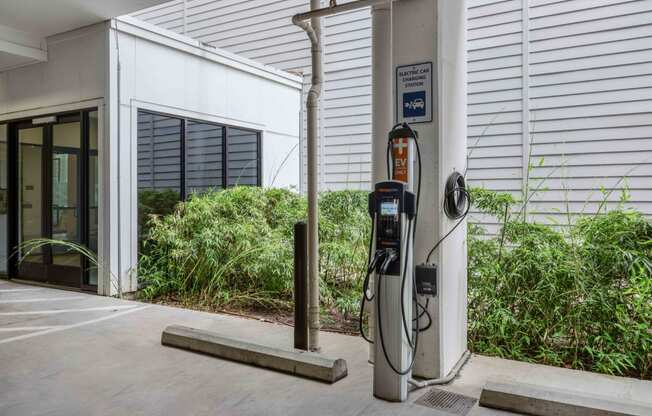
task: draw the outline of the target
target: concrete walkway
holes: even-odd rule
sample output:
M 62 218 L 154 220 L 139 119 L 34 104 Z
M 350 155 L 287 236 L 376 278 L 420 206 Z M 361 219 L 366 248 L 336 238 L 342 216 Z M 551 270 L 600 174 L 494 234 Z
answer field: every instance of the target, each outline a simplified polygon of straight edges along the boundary
M 230 316 L 213 314 L 107 298 L 73 292 L 17 284 L 0 280 L 0 415 L 338 415 L 450 415 L 413 403 L 426 392 L 411 392 L 409 404 L 386 403 L 371 396 L 372 369 L 366 362 L 367 346 L 360 338 L 323 332 L 322 342 L 325 355 L 347 359 L 349 376 L 333 385 L 325 384 L 162 346 L 160 342 L 162 330 L 172 323 L 205 329 L 278 347 L 290 347 L 292 340 L 292 328 Z M 464 367 L 460 377 L 445 389 L 479 397 L 482 385 L 489 377 L 498 376 L 535 384 L 547 383 L 559 387 L 639 401 L 651 401 L 652 383 L 475 356 Z M 503 415 L 507 413 L 475 407 L 470 415 Z

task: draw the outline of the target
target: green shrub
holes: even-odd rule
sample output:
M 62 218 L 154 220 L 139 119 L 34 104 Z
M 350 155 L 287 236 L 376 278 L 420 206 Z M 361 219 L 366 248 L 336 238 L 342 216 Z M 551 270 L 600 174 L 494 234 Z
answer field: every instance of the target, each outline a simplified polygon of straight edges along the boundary
M 139 263 L 139 274 L 144 287 L 141 294 L 149 299 L 171 293 L 189 296 L 216 306 L 231 305 L 288 308 L 292 302 L 293 268 L 293 225 L 306 217 L 306 200 L 291 191 L 250 187 L 237 187 L 193 197 L 190 201 L 179 204 L 173 214 L 163 217 L 153 216 L 150 220 L 151 229 L 144 243 Z M 362 219 L 366 214 L 366 192 L 345 191 L 321 194 L 320 255 L 321 292 L 324 305 L 348 313 L 357 308 L 357 300 L 366 260 L 365 242 L 368 238 L 369 222 Z
M 340 191 L 322 193 L 319 203 L 320 211 L 320 225 L 319 229 L 320 251 L 320 275 L 323 283 L 320 293 L 327 306 L 334 306 L 341 313 L 347 316 L 357 315 L 367 259 L 369 236 L 371 223 L 367 209 L 368 192 L 360 191 Z
M 283 226 L 267 215 L 269 201 L 283 203 L 293 196 L 275 193 L 269 197 L 263 189 L 250 187 L 235 187 L 227 191 L 208 193 L 179 204 L 173 214 L 163 217 L 152 217 L 149 238 L 144 242 L 139 264 L 139 273 L 145 286 L 142 294 L 149 298 L 172 292 L 195 297 L 214 304 L 237 303 L 270 303 L 266 306 L 281 305 L 288 300 L 291 289 L 288 271 L 292 269 L 290 244 Z
M 652 378 L 652 228 L 652 224 L 637 212 L 613 211 L 605 215 L 585 216 L 568 232 L 559 231 L 549 226 L 522 222 L 522 218 L 508 219 L 499 237 L 487 240 L 479 236 L 469 236 L 469 340 L 471 349 L 476 352 L 508 358 L 612 374 Z

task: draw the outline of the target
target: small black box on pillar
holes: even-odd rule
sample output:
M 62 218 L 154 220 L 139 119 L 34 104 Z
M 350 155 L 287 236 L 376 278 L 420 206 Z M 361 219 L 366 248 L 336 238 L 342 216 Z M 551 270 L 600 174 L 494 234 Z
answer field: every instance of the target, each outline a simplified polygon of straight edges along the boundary
M 437 296 L 437 266 L 434 264 L 424 264 L 416 265 L 415 275 L 417 294 L 425 296 Z

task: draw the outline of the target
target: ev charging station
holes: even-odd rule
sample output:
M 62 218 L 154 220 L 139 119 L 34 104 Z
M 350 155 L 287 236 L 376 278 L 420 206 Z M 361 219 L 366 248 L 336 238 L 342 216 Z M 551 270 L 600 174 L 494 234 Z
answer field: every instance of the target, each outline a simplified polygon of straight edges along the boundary
M 319 18 L 358 8 L 371 6 L 372 18 L 372 180 L 375 186 L 369 197 L 369 212 L 373 227 L 369 245 L 369 258 L 360 311 L 360 331 L 370 345 L 369 361 L 374 365 L 373 393 L 376 397 L 391 401 L 407 400 L 409 383 L 418 388 L 450 381 L 468 357 L 467 344 L 467 275 L 466 218 L 470 203 L 463 176 L 466 164 L 466 0 L 356 0 L 339 5 L 332 0 L 329 7 L 318 9 L 320 0 L 312 0 L 312 12 L 294 15 L 293 22 L 305 30 L 311 42 L 313 72 L 311 88 L 308 95 L 308 166 L 316 167 L 314 147 L 316 140 L 316 102 L 321 90 L 321 51 Z M 316 199 L 316 184 L 308 184 L 309 202 Z M 367 315 L 369 333 L 365 334 L 363 320 Z M 316 221 L 316 208 L 309 215 L 309 221 Z M 308 236 L 316 240 L 315 226 Z M 311 300 L 312 308 L 319 304 Z
M 386 273 L 393 266 L 373 264 L 369 281 L 374 293 L 365 293 L 371 333 L 370 357 L 374 364 L 374 396 L 391 401 L 406 401 L 409 383 L 419 386 L 438 384 L 459 367 L 467 357 L 467 276 L 466 217 L 469 201 L 464 186 L 463 174 L 466 169 L 466 3 L 462 0 L 401 0 L 372 7 L 372 74 L 373 82 L 372 125 L 373 181 L 376 185 L 369 210 L 375 219 L 374 256 L 387 242 L 382 225 L 388 222 L 386 214 L 394 213 L 401 235 L 399 263 L 407 275 Z M 414 212 L 399 203 L 399 210 L 383 207 L 387 180 L 407 183 L 402 192 L 414 201 Z

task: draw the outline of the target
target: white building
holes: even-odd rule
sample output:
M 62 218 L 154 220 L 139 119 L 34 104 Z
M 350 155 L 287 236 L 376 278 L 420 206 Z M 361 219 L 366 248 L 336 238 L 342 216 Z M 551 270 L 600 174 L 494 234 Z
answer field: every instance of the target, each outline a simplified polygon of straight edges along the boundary
M 226 52 L 133 18 L 124 17 L 91 24 L 46 37 L 30 50 L 14 48 L 10 57 L 0 41 L 0 186 L 0 272 L 10 277 L 76 287 L 108 295 L 137 289 L 136 267 L 138 248 L 139 198 L 144 192 L 165 191 L 179 199 L 207 189 L 244 184 L 298 188 L 301 77 Z M 20 265 L 10 253 L 23 242 L 36 238 L 52 238 L 84 244 L 98 253 L 101 268 L 93 271 L 81 256 L 57 246 L 47 246 L 30 253 Z
M 107 294 L 119 288 L 125 291 L 136 289 L 134 269 L 137 255 L 139 193 L 164 189 L 181 199 L 196 191 L 239 183 L 301 188 L 301 87 L 305 94 L 310 76 L 309 45 L 304 32 L 290 23 L 291 15 L 309 9 L 307 0 L 225 0 L 53 1 L 44 13 L 34 13 L 30 2 L 7 0 L 0 10 L 0 273 L 81 287 Z M 622 189 L 629 189 L 629 204 L 652 216 L 652 0 L 468 0 L 468 138 L 468 175 L 472 184 L 520 195 L 524 187 L 541 188 L 531 199 L 529 214 L 535 220 L 565 222 L 568 217 L 618 205 Z M 325 82 L 320 119 L 320 189 L 369 189 L 371 182 L 371 20 L 368 8 L 324 18 Z M 35 237 L 49 237 L 80 242 L 97 251 L 104 268 L 98 279 L 79 259 L 46 247 L 19 268 L 7 259 L 19 243 Z M 496 231 L 495 219 L 475 214 L 474 221 Z M 143 8 L 134 15 L 156 26 L 132 18 L 106 19 Z M 283 71 L 303 73 L 303 78 Z
M 526 184 L 535 190 L 544 178 L 539 192 L 532 197 L 529 212 L 533 219 L 565 223 L 566 214 L 593 213 L 606 197 L 608 207 L 617 207 L 622 189 L 629 188 L 630 205 L 652 216 L 652 0 L 468 0 L 468 146 L 469 150 L 468 175 L 472 184 L 519 195 Z M 320 184 L 322 189 L 369 188 L 371 164 L 371 20 L 369 8 L 323 19 L 325 90 L 322 97 L 321 129 L 324 139 L 320 145 Z M 304 33 L 289 22 L 292 15 L 309 9 L 307 0 L 176 0 L 135 13 L 141 19 L 284 70 L 303 71 L 306 86 L 310 78 L 309 46 Z M 495 231 L 495 220 L 475 215 L 474 220 Z M 530 163 L 535 167 L 527 174 Z

